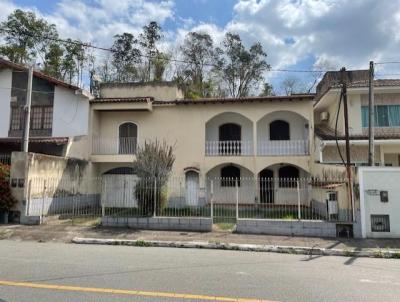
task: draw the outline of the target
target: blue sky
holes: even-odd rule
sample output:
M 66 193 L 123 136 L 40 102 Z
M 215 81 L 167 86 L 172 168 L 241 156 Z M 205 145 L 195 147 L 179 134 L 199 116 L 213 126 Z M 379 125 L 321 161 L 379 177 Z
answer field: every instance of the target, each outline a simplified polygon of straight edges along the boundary
M 126 31 L 138 34 L 142 26 L 153 20 L 159 22 L 166 31 L 164 47 L 175 50 L 183 40 L 186 33 L 190 31 L 201 31 L 209 33 L 217 45 L 221 41 L 225 33 L 229 31 L 239 33 L 247 46 L 260 41 L 268 55 L 268 63 L 275 69 L 338 69 L 343 66 L 349 69 L 367 68 L 370 60 L 377 61 L 399 59 L 400 39 L 400 0 L 228 0 L 70 0 L 0 0 L 0 22 L 15 8 L 32 9 L 49 21 L 56 24 L 61 36 L 79 39 L 103 46 L 110 46 L 113 35 Z M 296 77 L 306 86 L 313 81 L 313 77 L 309 74 L 274 72 L 268 72 L 264 75 L 268 81 L 273 83 L 277 90 L 284 79 Z M 399 66 L 380 66 L 379 73 L 400 73 Z

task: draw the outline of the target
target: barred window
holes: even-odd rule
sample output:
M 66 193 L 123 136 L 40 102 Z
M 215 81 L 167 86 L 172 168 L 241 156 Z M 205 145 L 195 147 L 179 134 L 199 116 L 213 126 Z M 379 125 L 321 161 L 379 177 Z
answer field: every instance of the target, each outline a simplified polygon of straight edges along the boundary
M 43 129 L 52 129 L 52 125 L 53 109 L 52 107 L 44 107 L 43 127 Z
M 41 130 L 52 129 L 52 125 L 53 109 L 52 107 L 44 106 L 32 106 L 31 109 L 30 130 Z M 22 107 L 11 107 L 11 113 L 10 130 L 22 130 L 24 126 L 24 111 Z
M 30 128 L 36 130 L 42 129 L 42 108 L 40 107 L 32 107 L 31 110 L 31 123 Z
M 11 121 L 10 126 L 11 130 L 21 130 L 23 126 L 23 119 L 24 117 L 22 108 L 15 107 L 11 109 Z
M 390 224 L 389 215 L 371 215 L 371 231 L 374 232 L 390 232 Z

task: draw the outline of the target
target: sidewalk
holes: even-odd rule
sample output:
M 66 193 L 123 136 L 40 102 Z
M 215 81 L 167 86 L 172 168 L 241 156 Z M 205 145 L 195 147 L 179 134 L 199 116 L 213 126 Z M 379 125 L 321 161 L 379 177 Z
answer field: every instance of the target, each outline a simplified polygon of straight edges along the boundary
M 400 240 L 396 239 L 357 239 L 298 237 L 262 235 L 255 235 L 235 234 L 228 231 L 218 230 L 208 233 L 184 232 L 162 231 L 140 230 L 116 228 L 107 228 L 98 226 L 61 224 L 62 225 L 45 225 L 35 226 L 13 225 L 0 225 L 0 239 L 21 240 L 31 240 L 43 242 L 50 242 L 52 241 L 70 243 L 73 238 L 109 239 L 126 240 L 136 240 L 142 242 L 164 242 L 209 243 L 216 245 L 224 245 L 229 244 L 240 245 L 277 246 L 319 249 L 326 249 L 343 250 L 347 252 L 356 251 L 370 251 L 377 252 L 389 250 L 400 255 Z

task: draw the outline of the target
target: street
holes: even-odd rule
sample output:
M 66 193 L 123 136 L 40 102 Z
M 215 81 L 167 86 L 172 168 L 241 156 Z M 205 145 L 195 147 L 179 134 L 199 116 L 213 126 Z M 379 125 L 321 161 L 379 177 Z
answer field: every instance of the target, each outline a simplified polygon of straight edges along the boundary
M 379 259 L 336 257 L 313 257 L 298 255 L 211 250 L 112 246 L 79 245 L 56 243 L 23 242 L 3 240 L 0 243 L 0 302 L 27 301 L 206 301 L 236 301 L 240 299 L 274 301 L 398 301 L 400 294 L 400 261 L 395 259 Z

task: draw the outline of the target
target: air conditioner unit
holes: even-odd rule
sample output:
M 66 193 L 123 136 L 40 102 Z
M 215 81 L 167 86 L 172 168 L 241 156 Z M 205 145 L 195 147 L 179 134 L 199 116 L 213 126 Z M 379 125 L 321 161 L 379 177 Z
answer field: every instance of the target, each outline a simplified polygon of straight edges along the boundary
M 338 195 L 337 191 L 328 191 L 326 196 L 327 208 L 329 217 L 330 219 L 331 215 L 338 215 Z
M 320 120 L 323 121 L 328 121 L 329 119 L 329 112 L 323 111 L 325 112 L 321 112 L 320 115 Z

